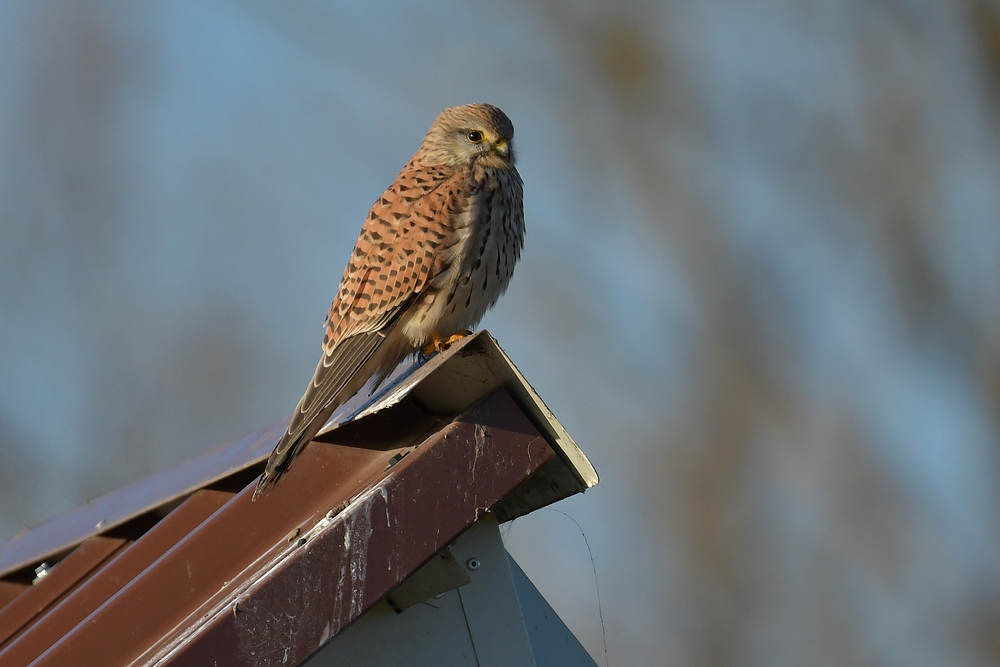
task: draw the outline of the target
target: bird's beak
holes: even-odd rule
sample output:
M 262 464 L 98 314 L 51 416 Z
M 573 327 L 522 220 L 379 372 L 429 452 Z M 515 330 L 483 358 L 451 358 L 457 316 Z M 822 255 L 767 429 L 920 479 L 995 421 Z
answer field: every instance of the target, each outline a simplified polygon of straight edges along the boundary
M 508 142 L 506 139 L 499 139 L 494 145 L 496 150 L 502 157 L 507 158 L 509 155 L 510 150 Z

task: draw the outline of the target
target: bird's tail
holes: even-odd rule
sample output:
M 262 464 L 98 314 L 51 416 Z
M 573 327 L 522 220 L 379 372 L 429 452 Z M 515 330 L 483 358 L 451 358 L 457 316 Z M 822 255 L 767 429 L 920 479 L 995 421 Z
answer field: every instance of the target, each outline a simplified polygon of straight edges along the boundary
M 373 378 L 377 386 L 413 349 L 395 326 L 392 331 L 385 334 L 377 332 L 359 334 L 343 340 L 331 354 L 321 359 L 311 382 L 293 414 L 288 428 L 279 440 L 268 460 L 253 494 L 253 501 L 267 494 L 286 472 L 296 457 L 313 439 L 335 410 Z

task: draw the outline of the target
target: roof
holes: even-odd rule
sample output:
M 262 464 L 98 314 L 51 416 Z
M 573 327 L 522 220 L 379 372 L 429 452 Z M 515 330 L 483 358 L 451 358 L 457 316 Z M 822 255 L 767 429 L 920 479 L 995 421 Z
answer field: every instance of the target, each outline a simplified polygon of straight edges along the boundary
M 253 664 L 270 659 L 287 664 L 299 664 L 428 561 L 489 510 L 502 522 L 596 485 L 599 478 L 590 463 L 491 336 L 485 330 L 463 340 L 444 353 L 399 371 L 372 398 L 362 395 L 346 404 L 317 437 L 324 446 L 311 445 L 272 494 L 251 504 L 252 486 L 285 423 L 274 424 L 95 500 L 0 543 L 0 666 L 78 664 Z M 35 569 L 45 562 L 56 565 L 33 584 Z

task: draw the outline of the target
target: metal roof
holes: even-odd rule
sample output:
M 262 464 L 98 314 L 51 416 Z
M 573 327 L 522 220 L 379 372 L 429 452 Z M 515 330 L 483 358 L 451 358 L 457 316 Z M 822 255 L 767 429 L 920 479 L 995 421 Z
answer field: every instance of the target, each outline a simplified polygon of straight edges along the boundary
M 299 664 L 433 557 L 488 510 L 504 521 L 598 484 L 597 474 L 580 450 L 488 333 L 482 331 L 459 342 L 446 352 L 397 372 L 374 397 L 363 395 L 345 405 L 302 457 L 270 495 L 251 504 L 252 485 L 284 424 L 274 424 L 22 532 L 0 544 L 0 665 L 112 665 Z M 45 561 L 55 565 L 32 584 L 36 568 Z

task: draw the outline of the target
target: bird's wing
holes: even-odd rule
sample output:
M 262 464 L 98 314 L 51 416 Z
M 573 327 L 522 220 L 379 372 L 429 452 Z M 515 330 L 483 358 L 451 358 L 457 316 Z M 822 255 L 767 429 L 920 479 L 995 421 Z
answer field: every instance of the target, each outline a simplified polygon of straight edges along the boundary
M 326 320 L 327 330 L 323 348 L 328 355 L 346 338 L 361 332 L 380 330 L 398 307 L 423 289 L 426 284 L 444 268 L 441 256 L 435 251 L 446 241 L 452 230 L 454 217 L 465 207 L 468 197 L 462 174 L 443 166 L 422 166 L 411 163 L 374 204 L 365 222 Z
M 421 166 L 411 162 L 373 206 L 364 224 L 327 317 L 322 357 L 311 381 L 292 416 L 287 430 L 272 453 L 255 493 L 255 498 L 264 487 L 277 481 L 296 455 L 315 435 L 336 408 L 349 397 L 344 389 L 351 387 L 351 395 L 370 378 L 354 378 L 367 363 L 371 373 L 390 364 L 386 372 L 402 359 L 383 359 L 374 369 L 369 361 L 377 357 L 391 330 L 404 310 L 432 279 L 447 266 L 436 249 L 445 243 L 452 229 L 453 219 L 465 206 L 469 195 L 464 186 L 465 179 L 453 170 L 438 166 Z

